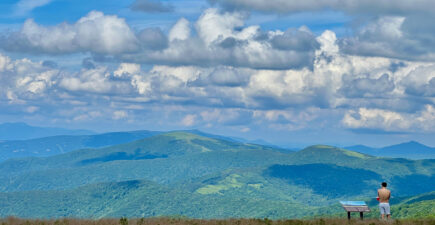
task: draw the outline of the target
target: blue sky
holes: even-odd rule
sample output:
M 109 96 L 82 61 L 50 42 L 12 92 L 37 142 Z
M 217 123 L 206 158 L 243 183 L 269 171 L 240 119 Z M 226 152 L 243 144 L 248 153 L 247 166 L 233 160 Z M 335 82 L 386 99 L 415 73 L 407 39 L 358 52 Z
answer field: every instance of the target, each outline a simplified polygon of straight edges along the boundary
M 198 129 L 208 132 L 251 139 L 262 139 L 272 143 L 291 147 L 322 143 L 342 146 L 356 144 L 379 146 L 414 140 L 435 146 L 435 27 L 433 23 L 435 3 L 429 0 L 412 1 L 360 0 L 289 1 L 285 0 L 202 0 L 180 1 L 136 0 L 127 1 L 65 0 L 7 0 L 0 2 L 0 122 L 26 122 L 33 125 L 91 129 L 97 131 L 148 129 L 153 130 Z

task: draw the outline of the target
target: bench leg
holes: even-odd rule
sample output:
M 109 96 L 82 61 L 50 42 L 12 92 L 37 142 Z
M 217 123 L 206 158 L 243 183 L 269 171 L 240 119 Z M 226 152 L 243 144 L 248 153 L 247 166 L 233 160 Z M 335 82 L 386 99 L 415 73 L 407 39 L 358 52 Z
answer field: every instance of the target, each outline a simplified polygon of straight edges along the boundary
M 348 220 L 352 219 L 351 218 L 351 213 L 350 212 L 346 212 L 348 213 Z
M 363 212 L 360 212 L 360 219 L 363 220 Z

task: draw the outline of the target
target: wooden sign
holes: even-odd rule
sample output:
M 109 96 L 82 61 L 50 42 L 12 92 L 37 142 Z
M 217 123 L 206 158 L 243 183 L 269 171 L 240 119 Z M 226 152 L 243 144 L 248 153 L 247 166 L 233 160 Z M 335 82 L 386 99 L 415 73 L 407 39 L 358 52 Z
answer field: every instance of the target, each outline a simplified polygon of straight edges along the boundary
M 348 219 L 352 218 L 351 217 L 351 212 L 360 212 L 360 218 L 363 219 L 363 213 L 365 212 L 369 212 L 371 211 L 368 206 L 364 201 L 340 201 L 340 203 L 344 209 L 348 214 Z

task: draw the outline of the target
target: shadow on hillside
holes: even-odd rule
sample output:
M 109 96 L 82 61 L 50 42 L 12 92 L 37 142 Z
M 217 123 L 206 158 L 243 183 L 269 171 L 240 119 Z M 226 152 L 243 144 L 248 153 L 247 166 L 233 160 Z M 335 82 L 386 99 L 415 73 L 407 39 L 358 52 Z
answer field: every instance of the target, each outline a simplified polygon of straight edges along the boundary
M 364 193 L 369 189 L 375 188 L 368 182 L 375 180 L 382 180 L 380 175 L 371 171 L 360 169 L 356 169 L 326 164 L 306 164 L 304 165 L 273 165 L 264 171 L 264 174 L 272 177 L 286 180 L 292 184 L 304 186 L 307 186 L 312 189 L 315 193 L 334 198 L 341 196 L 347 196 L 358 195 Z

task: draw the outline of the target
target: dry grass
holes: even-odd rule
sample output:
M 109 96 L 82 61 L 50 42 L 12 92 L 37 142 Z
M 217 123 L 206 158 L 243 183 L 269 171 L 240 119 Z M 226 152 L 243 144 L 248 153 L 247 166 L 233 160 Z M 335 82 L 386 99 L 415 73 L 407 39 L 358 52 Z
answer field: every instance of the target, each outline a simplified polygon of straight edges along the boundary
M 30 220 L 10 217 L 4 219 L 0 219 L 0 225 L 343 225 L 341 224 L 350 225 L 419 225 L 435 225 L 435 219 L 425 219 L 417 220 L 413 219 L 384 221 L 371 219 L 362 221 L 356 219 L 349 221 L 346 219 L 324 219 L 302 220 L 280 220 L 258 219 L 237 219 L 215 220 L 186 219 L 172 218 L 158 218 L 136 219 L 103 219 L 95 220 L 73 219 L 43 220 L 38 220 L 34 219 Z

